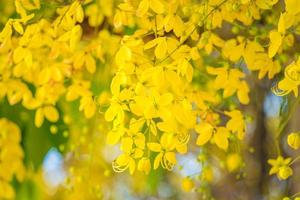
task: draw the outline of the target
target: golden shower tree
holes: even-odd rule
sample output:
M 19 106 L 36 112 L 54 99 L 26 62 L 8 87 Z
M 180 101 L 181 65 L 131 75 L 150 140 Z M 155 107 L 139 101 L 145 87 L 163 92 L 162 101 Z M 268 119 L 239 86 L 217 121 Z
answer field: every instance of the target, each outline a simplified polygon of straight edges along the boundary
M 0 199 L 141 199 L 151 197 L 159 199 L 300 199 L 299 168 L 300 128 L 296 120 L 300 116 L 298 90 L 300 83 L 300 0 L 85 0 L 21 0 L 7 1 L 1 0 L 0 8 Z

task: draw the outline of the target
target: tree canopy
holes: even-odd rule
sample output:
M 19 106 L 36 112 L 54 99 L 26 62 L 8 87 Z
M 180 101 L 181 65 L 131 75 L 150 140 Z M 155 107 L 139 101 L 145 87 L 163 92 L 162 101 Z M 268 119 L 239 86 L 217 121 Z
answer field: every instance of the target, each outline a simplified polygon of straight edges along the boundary
M 81 200 L 108 199 L 279 199 L 287 200 L 300 199 L 300 153 L 300 126 L 298 120 L 300 116 L 298 88 L 300 84 L 300 0 L 52 0 L 20 0 L 8 1 L 0 0 L 0 199 L 8 200 L 63 199 Z

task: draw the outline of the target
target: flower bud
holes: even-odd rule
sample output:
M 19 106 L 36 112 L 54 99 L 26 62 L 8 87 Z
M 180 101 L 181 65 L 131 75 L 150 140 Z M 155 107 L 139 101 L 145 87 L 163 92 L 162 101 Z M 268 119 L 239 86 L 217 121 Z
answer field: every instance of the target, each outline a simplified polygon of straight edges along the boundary
M 300 146 L 300 134 L 298 133 L 293 133 L 289 134 L 289 135 L 287 139 L 287 142 L 290 147 L 294 149 L 298 149 Z
M 182 182 L 182 187 L 183 191 L 187 192 L 191 191 L 194 187 L 194 182 L 189 178 L 187 177 L 183 179 Z
M 141 171 L 145 172 L 145 174 L 149 174 L 149 173 L 151 169 L 151 164 L 149 158 L 144 158 L 140 159 L 140 160 L 138 164 L 138 170 Z
M 227 167 L 230 173 L 231 172 L 236 171 L 241 165 L 242 161 L 240 155 L 236 153 L 232 153 L 234 154 L 230 154 L 227 156 L 226 163 Z
M 281 179 L 285 180 L 293 174 L 293 173 L 292 169 L 288 166 L 283 166 L 279 168 L 278 177 Z

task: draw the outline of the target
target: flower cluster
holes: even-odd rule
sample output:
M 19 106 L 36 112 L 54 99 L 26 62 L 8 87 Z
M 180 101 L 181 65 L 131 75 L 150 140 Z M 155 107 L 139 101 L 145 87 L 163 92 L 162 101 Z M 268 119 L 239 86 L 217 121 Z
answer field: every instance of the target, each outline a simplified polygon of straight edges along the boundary
M 285 0 L 285 12 L 281 13 L 278 22 L 277 30 L 271 31 L 269 35 L 270 40 L 270 44 L 268 50 L 268 54 L 270 58 L 274 57 L 278 53 L 283 53 L 283 51 L 293 47 L 295 35 L 299 35 L 300 13 L 300 5 L 298 1 L 292 0 Z M 298 60 L 292 62 L 285 67 L 284 72 L 284 78 L 278 82 L 276 86 L 272 88 L 274 93 L 279 96 L 283 96 L 287 95 L 292 91 L 297 98 L 298 96 L 298 87 L 300 83 L 299 75 L 300 63 L 300 58 L 296 59 Z M 269 164 L 273 166 L 270 170 L 270 174 L 277 174 L 279 179 L 284 180 L 291 176 L 293 173 L 293 169 L 289 166 L 299 158 L 299 156 L 293 160 L 290 158 L 283 159 L 283 156 L 278 156 L 276 160 L 272 159 L 269 160 Z M 288 135 L 287 142 L 290 147 L 294 149 L 298 149 L 300 145 L 300 138 L 299 133 L 295 132 Z
M 26 108 L 32 110 L 36 110 L 35 119 L 35 126 L 40 127 L 45 119 L 51 122 L 55 122 L 60 118 L 57 106 L 58 101 L 63 97 L 68 101 L 80 100 L 79 110 L 84 112 L 85 118 L 91 118 L 96 112 L 96 105 L 94 99 L 95 94 L 91 91 L 91 77 L 101 70 L 97 70 L 97 63 L 106 61 L 105 56 L 112 56 L 119 40 L 117 36 L 112 36 L 105 30 L 90 36 L 88 43 L 82 39 L 83 31 L 81 25 L 85 17 L 85 11 L 91 26 L 98 26 L 102 21 L 99 16 L 95 16 L 95 12 L 89 10 L 94 10 L 101 6 L 106 10 L 105 14 L 101 13 L 101 17 L 113 15 L 111 6 L 112 2 L 108 1 L 109 4 L 102 5 L 87 2 L 86 7 L 83 1 L 76 0 L 71 4 L 62 7 L 58 4 L 53 13 L 55 19 L 51 21 L 44 18 L 37 20 L 34 14 L 42 6 L 39 1 L 28 2 L 15 0 L 16 10 L 20 18 L 8 20 L 0 35 L 0 44 L 1 42 L 0 55 L 1 60 L 0 69 L 0 97 L 2 98 L 6 96 L 10 105 L 14 105 L 20 102 Z M 111 44 L 110 48 L 106 47 L 107 44 Z
M 167 170 L 172 170 L 178 162 L 178 154 L 196 153 L 203 170 L 198 177 L 202 185 L 213 181 L 213 172 L 209 159 L 214 156 L 220 158 L 220 168 L 225 168 L 231 173 L 238 173 L 244 166 L 242 151 L 246 149 L 247 105 L 252 103 L 251 89 L 261 80 L 270 83 L 272 79 L 278 81 L 272 91 L 279 96 L 284 96 L 292 92 L 298 97 L 300 58 L 296 58 L 295 53 L 298 49 L 295 44 L 300 34 L 300 0 L 207 0 L 203 1 L 185 0 L 141 0 L 135 1 L 123 0 L 81 0 L 63 1 L 14 0 L 15 14 L 9 8 L 6 12 L 13 17 L 7 19 L 0 17 L 0 23 L 4 23 L 0 36 L 0 100 L 13 106 L 18 104 L 34 112 L 34 124 L 38 128 L 50 123 L 50 133 L 55 134 L 61 131 L 57 123 L 63 123 L 67 127 L 68 144 L 60 149 L 71 154 L 70 158 L 74 161 L 70 166 L 68 181 L 74 197 L 86 198 L 101 197 L 101 189 L 96 179 L 106 177 L 106 173 L 91 177 L 89 172 L 101 167 L 105 172 L 110 173 L 103 158 L 95 158 L 101 148 L 104 136 L 108 145 L 117 145 L 118 152 L 112 163 L 112 167 L 115 172 L 122 172 L 129 169 L 130 175 L 137 171 L 147 174 L 162 167 Z M 23 153 L 19 144 L 21 137 L 19 129 L 11 122 L 5 119 L 0 119 L 0 169 L 0 198 L 13 198 L 14 192 L 9 183 L 15 174 L 20 181 L 24 175 L 24 168 L 22 164 Z M 278 157 L 268 161 L 271 166 L 270 175 L 275 174 L 282 180 L 288 179 L 293 173 L 291 166 L 297 159 Z M 300 148 L 300 136 L 297 131 L 287 136 L 287 143 L 292 149 Z M 197 183 L 192 176 L 183 178 L 182 187 L 184 191 L 190 191 L 197 187 Z M 74 104 L 81 115 L 74 114 Z M 83 191 L 85 187 L 91 187 L 90 191 Z
M 125 35 L 121 41 L 121 46 L 116 54 L 115 63 L 118 69 L 111 83 L 111 90 L 112 96 L 109 107 L 105 114 L 105 119 L 112 122 L 112 129 L 109 133 L 107 141 L 110 145 L 119 143 L 122 153 L 113 164 L 114 170 L 120 172 L 129 168 L 130 172 L 134 172 L 136 168 L 147 173 L 151 168 L 156 169 L 160 166 L 170 170 L 176 163 L 176 153 L 182 154 L 187 152 L 189 139 L 192 132 L 196 131 L 199 135 L 196 143 L 201 146 L 210 141 L 223 150 L 228 150 L 231 141 L 237 142 L 243 139 L 245 130 L 245 122 L 244 117 L 240 110 L 221 105 L 223 101 L 238 101 L 242 104 L 249 104 L 249 87 L 245 79 L 246 75 L 238 63 L 242 58 L 250 71 L 259 71 L 258 77 L 263 78 L 267 73 L 269 78 L 273 78 L 281 69 L 279 61 L 269 56 L 267 50 L 256 40 L 239 36 L 227 40 L 220 37 L 213 31 L 218 28 L 222 28 L 222 23 L 242 23 L 245 27 L 250 25 L 260 18 L 260 11 L 271 8 L 278 1 L 232 1 L 228 0 L 220 1 L 211 0 L 196 4 L 183 2 L 175 0 L 169 3 L 159 0 L 144 0 L 139 2 L 124 2 L 119 5 L 120 10 L 115 14 L 114 23 L 116 27 L 137 25 L 137 29 L 133 34 Z M 213 66 L 202 62 L 203 57 L 214 54 L 225 61 L 221 64 Z M 200 88 L 197 81 L 203 72 L 208 74 Z M 249 14 L 247 16 L 243 14 L 246 10 Z
M 19 127 L 14 123 L 10 121 L 5 118 L 0 118 L 0 128 L 1 126 L 0 133 L 0 199 L 15 199 L 15 192 L 11 183 L 15 176 L 18 181 L 22 181 L 25 176 L 25 168 L 23 164 L 23 159 L 24 155 L 23 150 L 20 144 L 21 140 L 21 133 Z

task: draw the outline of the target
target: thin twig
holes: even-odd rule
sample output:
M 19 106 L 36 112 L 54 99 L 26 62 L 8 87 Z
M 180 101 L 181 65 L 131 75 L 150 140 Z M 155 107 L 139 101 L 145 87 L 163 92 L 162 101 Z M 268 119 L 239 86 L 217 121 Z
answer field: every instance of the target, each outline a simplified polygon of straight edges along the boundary
M 173 51 L 171 51 L 171 53 L 162 60 L 159 62 L 155 64 L 159 64 L 163 62 L 167 59 L 181 47 L 193 33 L 197 28 L 197 26 L 195 26 L 191 32 Z M 204 22 L 215 10 L 219 9 L 222 5 L 228 1 L 229 0 L 225 0 L 211 10 L 203 19 L 202 22 Z

